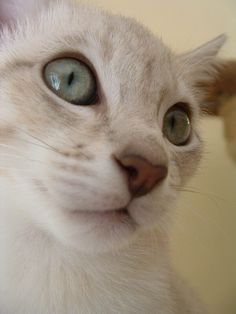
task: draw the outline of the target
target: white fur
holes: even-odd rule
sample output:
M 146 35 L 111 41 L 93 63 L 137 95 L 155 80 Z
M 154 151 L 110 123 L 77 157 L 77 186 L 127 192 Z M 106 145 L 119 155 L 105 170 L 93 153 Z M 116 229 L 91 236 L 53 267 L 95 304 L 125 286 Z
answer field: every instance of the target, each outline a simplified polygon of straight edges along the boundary
M 177 195 L 177 191 L 196 170 L 201 151 L 201 145 L 196 124 L 199 117 L 199 91 L 196 87 L 199 82 L 209 79 L 215 72 L 216 61 L 214 57 L 225 40 L 222 36 L 193 52 L 180 56 L 174 55 L 162 42 L 133 20 L 105 13 L 97 9 L 86 7 L 65 0 L 46 3 L 27 1 L 24 10 L 9 11 L 2 1 L 0 7 L 5 14 L 1 21 L 7 24 L 2 30 L 0 51 L 0 160 L 0 314 L 109 314 L 113 313 L 138 314 L 166 314 L 203 313 L 201 305 L 173 271 L 169 261 L 168 246 L 168 225 L 172 204 Z M 42 79 L 42 70 L 46 63 L 56 58 L 59 54 L 85 56 L 96 70 L 101 91 L 101 103 L 94 107 L 77 107 L 63 101 L 49 91 Z M 167 178 L 149 194 L 132 200 L 124 176 L 111 156 L 125 154 L 139 154 L 154 164 L 167 162 L 169 170 Z M 192 112 L 193 133 L 187 146 L 175 147 L 161 134 L 163 118 L 168 108 L 180 101 L 188 103 Z M 112 223 L 106 216 L 93 216 L 93 210 L 100 212 L 128 206 L 134 222 L 126 221 Z M 30 2 L 30 15 L 26 12 Z

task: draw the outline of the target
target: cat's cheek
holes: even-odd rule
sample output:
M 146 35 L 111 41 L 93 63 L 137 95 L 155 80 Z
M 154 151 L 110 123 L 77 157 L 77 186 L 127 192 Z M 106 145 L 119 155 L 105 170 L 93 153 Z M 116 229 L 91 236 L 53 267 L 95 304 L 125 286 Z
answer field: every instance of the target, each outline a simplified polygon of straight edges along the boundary
M 130 200 L 130 194 L 126 183 L 126 179 L 122 174 L 119 169 L 110 159 L 101 158 L 101 160 L 95 160 L 84 163 L 75 161 L 76 166 L 73 171 L 69 167 L 69 162 L 67 166 L 69 169 L 56 169 L 53 164 L 45 169 L 43 180 L 48 190 L 50 197 L 58 208 L 62 208 L 68 211 L 74 211 L 78 210 L 83 211 L 100 211 L 117 209 L 126 207 Z
M 67 211 L 100 211 L 117 209 L 125 207 L 129 201 L 130 196 L 127 189 L 124 188 L 124 185 L 120 184 L 116 184 L 110 185 L 102 184 L 102 180 L 93 185 L 82 182 L 79 184 L 68 185 L 63 182 L 56 182 L 48 181 L 48 189 L 50 197 L 58 208 L 62 208 Z
M 16 123 L 18 115 L 16 110 L 15 109 L 12 105 L 13 104 L 9 104 L 8 100 L 3 97 L 0 98 L 0 103 L 3 104 L 5 104 L 0 106 L 0 122 L 1 120 L 0 127 L 2 128 L 9 127 L 12 123 L 13 127 Z
M 49 196 L 50 198 L 58 208 L 62 208 L 66 211 L 70 212 L 77 211 L 99 211 L 115 209 L 124 207 L 126 204 L 121 196 L 103 193 L 89 192 L 91 191 L 78 189 L 78 192 L 72 193 L 70 189 L 69 191 L 64 187 L 56 188 L 49 189 Z

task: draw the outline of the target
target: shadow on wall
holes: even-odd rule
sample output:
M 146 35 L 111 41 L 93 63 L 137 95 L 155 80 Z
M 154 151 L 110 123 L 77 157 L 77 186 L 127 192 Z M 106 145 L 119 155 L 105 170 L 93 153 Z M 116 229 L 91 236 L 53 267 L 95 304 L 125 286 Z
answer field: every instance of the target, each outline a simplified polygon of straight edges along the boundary
M 210 86 L 206 86 L 207 94 L 206 101 L 209 105 L 205 111 L 210 114 L 217 115 L 223 119 L 224 127 L 224 133 L 227 145 L 228 152 L 234 161 L 236 162 L 236 104 L 236 60 L 229 61 L 225 61 L 222 66 L 220 70 L 216 80 Z

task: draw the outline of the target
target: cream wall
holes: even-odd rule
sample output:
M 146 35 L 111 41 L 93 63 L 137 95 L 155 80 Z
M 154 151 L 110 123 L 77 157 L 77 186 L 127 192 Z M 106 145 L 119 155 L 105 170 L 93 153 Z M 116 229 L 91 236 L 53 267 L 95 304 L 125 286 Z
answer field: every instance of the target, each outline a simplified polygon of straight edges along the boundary
M 202 124 L 203 132 L 206 144 L 206 153 L 198 176 L 186 188 L 194 192 L 184 192 L 178 205 L 177 219 L 173 229 L 172 244 L 173 259 L 176 266 L 181 272 L 198 290 L 203 299 L 209 304 L 211 314 L 236 314 L 236 167 L 226 154 L 221 121 L 212 118 L 204 120 Z M 135 17 L 146 25 L 155 33 L 162 36 L 163 40 L 176 51 L 188 50 L 223 32 L 228 34 L 229 40 L 222 52 L 223 56 L 236 58 L 236 0 L 200 0 L 196 1 L 184 0 L 128 0 L 92 0 L 90 2 L 95 3 L 114 12 Z

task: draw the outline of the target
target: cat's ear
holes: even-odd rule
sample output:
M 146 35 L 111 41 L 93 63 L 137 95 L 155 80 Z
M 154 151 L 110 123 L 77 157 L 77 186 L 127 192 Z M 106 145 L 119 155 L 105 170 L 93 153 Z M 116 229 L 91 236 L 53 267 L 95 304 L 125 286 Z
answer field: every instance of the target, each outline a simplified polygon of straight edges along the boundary
M 221 63 L 217 56 L 219 51 L 225 42 L 227 37 L 224 33 L 214 39 L 202 45 L 196 49 L 187 53 L 178 56 L 181 74 L 185 77 L 186 82 L 193 87 L 195 91 L 199 93 L 204 92 L 204 87 L 209 85 L 213 81 L 217 78 L 218 69 L 221 67 Z
M 22 19 L 23 17 L 28 16 L 34 14 L 37 10 L 39 8 L 43 6 L 48 4 L 51 0 L 0 0 L 0 29 L 5 25 L 10 25 L 10 26 L 14 25 L 17 21 Z

